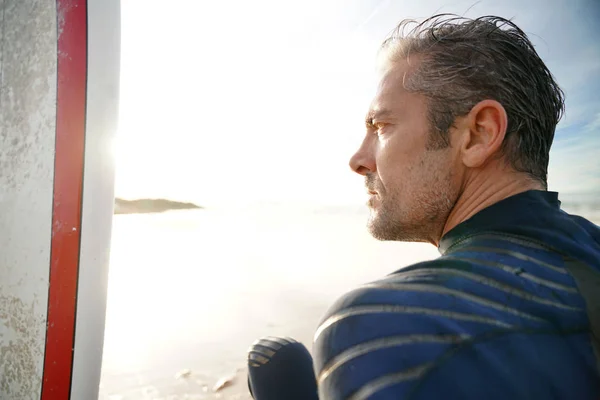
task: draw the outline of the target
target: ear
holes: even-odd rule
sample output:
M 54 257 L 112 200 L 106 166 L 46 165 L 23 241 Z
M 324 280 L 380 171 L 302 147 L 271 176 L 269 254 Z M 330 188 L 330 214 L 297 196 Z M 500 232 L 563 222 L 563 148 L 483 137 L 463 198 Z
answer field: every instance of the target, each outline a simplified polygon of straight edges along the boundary
M 460 149 L 463 163 L 468 167 L 473 168 L 477 168 L 482 166 L 499 152 L 503 141 L 506 135 L 508 120 L 507 114 L 503 106 L 498 102 L 494 100 L 483 100 L 475 105 L 468 114 L 462 121 L 464 135 L 463 135 Z

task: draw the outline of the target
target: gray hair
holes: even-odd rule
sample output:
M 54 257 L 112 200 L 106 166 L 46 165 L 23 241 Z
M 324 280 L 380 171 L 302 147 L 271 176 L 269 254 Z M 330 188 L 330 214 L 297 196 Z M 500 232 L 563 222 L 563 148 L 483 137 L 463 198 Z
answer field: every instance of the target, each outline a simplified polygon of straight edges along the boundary
M 421 61 L 413 74 L 405 80 L 405 89 L 425 95 L 429 101 L 429 119 L 433 131 L 431 146 L 441 148 L 449 145 L 449 130 L 457 117 L 465 115 L 479 102 L 486 99 L 497 100 L 505 109 L 508 116 L 508 127 L 502 150 L 505 160 L 517 171 L 526 173 L 547 187 L 547 172 L 549 160 L 549 153 L 556 127 L 564 111 L 564 94 L 539 56 L 524 32 L 511 21 L 495 16 L 486 16 L 475 19 L 469 19 L 449 14 L 439 14 L 419 23 L 413 20 L 403 20 L 382 44 L 383 54 L 391 61 L 418 55 Z M 409 25 L 415 25 L 410 31 L 406 32 Z

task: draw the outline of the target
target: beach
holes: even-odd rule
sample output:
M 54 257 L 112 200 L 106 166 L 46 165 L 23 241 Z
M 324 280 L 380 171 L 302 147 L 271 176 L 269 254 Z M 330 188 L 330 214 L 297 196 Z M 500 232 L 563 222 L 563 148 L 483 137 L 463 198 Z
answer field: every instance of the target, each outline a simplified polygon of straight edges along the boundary
M 251 208 L 191 210 L 142 215 L 117 215 L 114 219 L 100 400 L 177 399 L 250 399 L 246 382 L 246 351 L 254 340 L 268 335 L 293 337 L 311 349 L 313 333 L 326 310 L 339 296 L 357 286 L 379 278 L 412 263 L 438 257 L 437 248 L 427 244 L 380 242 L 371 238 L 365 227 L 368 216 L 367 207 L 310 208 L 264 206 Z M 215 387 L 224 378 L 229 386 L 215 392 Z

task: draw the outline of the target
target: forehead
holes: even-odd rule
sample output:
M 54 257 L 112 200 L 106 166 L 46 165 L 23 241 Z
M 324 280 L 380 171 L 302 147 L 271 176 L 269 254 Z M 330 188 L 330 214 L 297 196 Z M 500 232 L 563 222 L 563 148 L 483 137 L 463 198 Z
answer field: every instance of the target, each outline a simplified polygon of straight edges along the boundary
M 411 62 L 404 60 L 398 60 L 400 61 L 388 62 L 378 71 L 376 90 L 371 105 L 371 111 L 377 111 L 383 109 L 394 111 L 399 111 L 412 101 L 414 101 L 415 94 L 407 91 L 404 85 L 416 68 L 416 61 L 414 60 Z

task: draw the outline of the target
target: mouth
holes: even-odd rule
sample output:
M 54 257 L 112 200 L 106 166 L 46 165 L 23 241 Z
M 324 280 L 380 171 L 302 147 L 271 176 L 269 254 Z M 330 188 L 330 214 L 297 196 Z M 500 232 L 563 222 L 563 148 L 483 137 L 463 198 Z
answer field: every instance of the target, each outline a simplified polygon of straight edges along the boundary
M 368 199 L 366 203 L 369 209 L 374 210 L 377 208 L 377 204 L 379 203 L 380 199 L 377 193 L 377 192 L 372 191 L 368 191 Z

